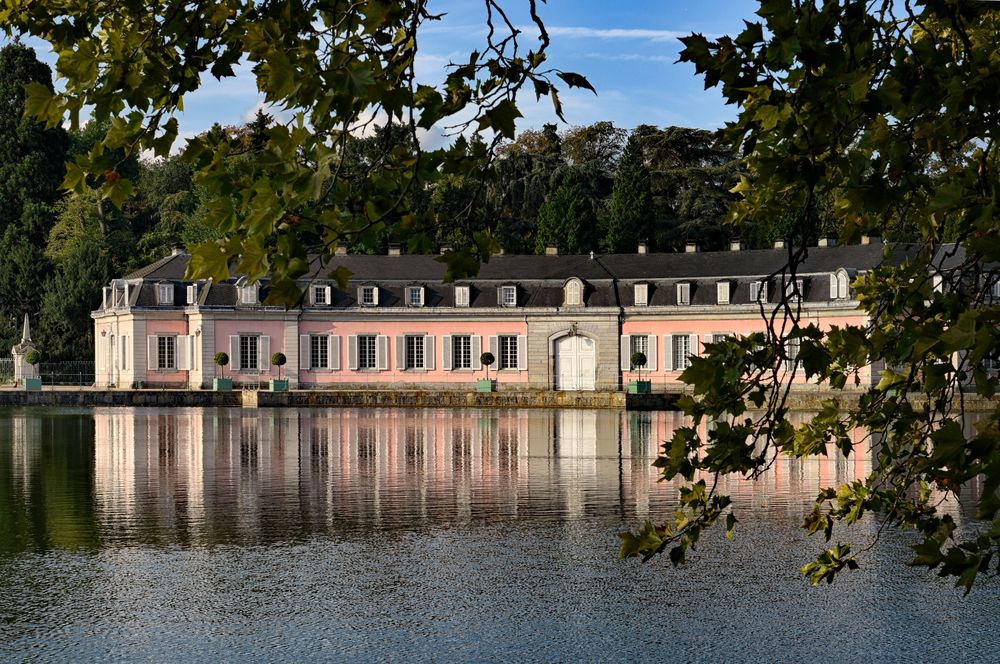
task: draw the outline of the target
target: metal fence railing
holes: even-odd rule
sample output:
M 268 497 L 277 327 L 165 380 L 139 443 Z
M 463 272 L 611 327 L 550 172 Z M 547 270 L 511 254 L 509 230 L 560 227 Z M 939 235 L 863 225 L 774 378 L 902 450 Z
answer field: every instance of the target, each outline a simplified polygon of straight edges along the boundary
M 0 357 L 0 385 L 12 383 L 13 381 L 14 369 L 13 358 L 11 357 L 4 358 Z
M 38 365 L 43 385 L 73 385 L 82 386 L 95 384 L 95 363 L 91 361 L 65 361 L 63 362 L 43 362 Z

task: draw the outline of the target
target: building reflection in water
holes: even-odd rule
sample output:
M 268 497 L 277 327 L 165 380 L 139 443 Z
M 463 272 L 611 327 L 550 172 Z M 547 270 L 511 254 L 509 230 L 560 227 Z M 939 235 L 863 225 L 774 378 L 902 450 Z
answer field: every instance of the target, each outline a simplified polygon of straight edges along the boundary
M 661 482 L 651 463 L 659 448 L 686 420 L 679 412 L 631 413 L 572 410 L 206 409 L 106 409 L 78 412 L 78 418 L 93 418 L 93 481 L 80 484 L 78 500 L 88 501 L 101 542 L 214 544 L 307 538 L 322 533 L 347 537 L 376 530 L 397 531 L 521 518 L 567 521 L 597 514 L 630 525 L 647 518 L 663 518 L 676 501 L 678 484 Z M 720 489 L 735 496 L 737 506 L 799 518 L 820 487 L 866 477 L 872 470 L 872 458 L 861 432 L 856 432 L 857 452 L 846 459 L 834 450 L 827 457 L 804 460 L 782 458 L 756 482 L 727 478 Z M 1 468 L 26 502 L 39 493 L 27 486 L 38 473 L 31 468 L 54 461 L 40 454 L 44 414 L 25 410 L 0 421 L 0 444 L 6 432 L 11 439 Z

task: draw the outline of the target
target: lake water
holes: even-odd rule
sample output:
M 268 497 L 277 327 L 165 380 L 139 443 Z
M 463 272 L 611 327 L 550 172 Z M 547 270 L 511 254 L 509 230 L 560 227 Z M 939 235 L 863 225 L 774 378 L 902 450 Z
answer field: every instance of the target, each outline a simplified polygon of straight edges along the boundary
M 651 457 L 683 419 L 678 413 L 460 410 L 0 409 L 0 661 L 675 661 L 997 661 L 1000 657 L 1000 584 L 989 579 L 965 599 L 949 582 L 907 567 L 909 535 L 889 531 L 861 557 L 862 570 L 844 575 L 832 586 L 812 588 L 797 571 L 824 543 L 797 528 L 820 486 L 865 476 L 872 468 L 869 454 L 800 461 L 781 459 L 761 481 L 729 481 L 740 521 L 734 543 L 712 532 L 679 570 L 664 561 L 617 561 L 618 532 L 667 515 L 676 503 L 677 484 L 658 483 Z M 866 545 L 876 526 L 869 520 L 852 540 Z M 950 508 L 964 528 L 972 528 L 960 504 Z

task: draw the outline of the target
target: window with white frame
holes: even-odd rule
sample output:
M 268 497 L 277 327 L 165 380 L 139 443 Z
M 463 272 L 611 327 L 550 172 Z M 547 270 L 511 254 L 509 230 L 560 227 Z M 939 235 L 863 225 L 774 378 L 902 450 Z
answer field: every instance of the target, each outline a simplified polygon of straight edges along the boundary
M 717 284 L 717 303 L 722 305 L 730 303 L 730 281 L 719 281 Z
M 421 369 L 425 368 L 425 357 L 424 353 L 425 347 L 424 335 L 405 335 L 405 369 Z
M 566 283 L 564 293 L 564 306 L 578 306 L 582 305 L 582 283 L 574 278 Z
M 687 334 L 676 334 L 672 336 L 673 368 L 676 371 L 682 371 L 690 366 L 691 344 L 691 336 Z
M 357 366 L 359 370 L 373 370 L 377 369 L 376 339 L 376 335 L 357 335 L 357 349 L 358 353 L 357 360 Z
M 648 360 L 641 365 L 635 366 L 633 368 L 646 368 L 648 361 L 649 339 L 647 335 L 632 335 L 629 337 L 630 347 L 630 358 L 637 353 L 642 353 Z
M 373 306 L 377 305 L 377 287 L 372 285 L 361 286 L 359 290 L 359 301 L 362 306 Z
M 990 289 L 990 294 L 992 298 L 996 299 L 1000 299 L 1000 280 L 996 280 L 992 285 Z
M 412 286 L 406 288 L 406 295 L 407 305 L 411 307 L 421 307 L 424 303 L 424 287 Z
M 455 286 L 455 307 L 466 307 L 470 306 L 470 287 L 466 285 Z
M 516 286 L 510 285 L 501 287 L 501 306 L 506 307 L 515 307 L 517 304 L 517 297 Z
M 163 305 L 172 305 L 174 300 L 174 289 L 172 284 L 158 284 L 157 292 L 158 294 L 158 304 Z
M 830 291 L 830 299 L 848 299 L 850 296 L 850 279 L 847 271 L 842 268 L 831 274 Z
M 242 305 L 252 305 L 257 304 L 258 299 L 257 294 L 257 285 L 241 285 L 239 288 L 239 300 Z
M 169 370 L 176 369 L 176 337 L 172 336 L 159 336 L 157 339 L 157 369 L 164 370 Z
M 312 286 L 312 302 L 314 305 L 321 306 L 328 305 L 327 296 L 327 286 Z
M 452 347 L 452 365 L 453 369 L 472 369 L 471 335 L 454 335 L 451 337 Z
M 795 279 L 794 281 L 788 280 L 785 284 L 785 295 L 789 300 L 796 301 L 801 301 L 804 295 L 804 283 L 803 279 Z
M 648 284 L 642 283 L 634 285 L 634 302 L 636 306 L 648 306 Z
M 499 350 L 498 369 L 518 369 L 518 337 L 515 335 L 502 335 L 498 337 Z
M 329 362 L 329 335 L 310 335 L 310 360 L 309 365 L 311 369 L 328 369 L 330 365 Z
M 760 281 L 755 281 L 750 284 L 750 300 L 754 302 L 768 302 L 768 295 L 767 280 L 758 280 Z
M 691 293 L 691 284 L 687 282 L 684 282 L 676 284 L 677 294 L 677 305 L 689 305 L 691 301 L 690 295 Z
M 255 370 L 259 369 L 259 348 L 260 338 L 256 335 L 239 335 L 239 368 L 242 370 Z
M 786 371 L 791 371 L 795 368 L 800 348 L 800 339 L 796 338 L 786 340 L 785 345 L 785 352 L 786 356 L 785 363 L 785 367 Z
M 733 336 L 728 333 L 715 333 L 711 335 L 712 343 L 719 343 Z

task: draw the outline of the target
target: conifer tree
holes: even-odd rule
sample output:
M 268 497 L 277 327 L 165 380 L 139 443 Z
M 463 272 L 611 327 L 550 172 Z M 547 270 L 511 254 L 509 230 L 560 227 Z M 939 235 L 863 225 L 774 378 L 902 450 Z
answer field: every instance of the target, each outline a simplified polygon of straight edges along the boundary
M 538 225 L 535 248 L 537 253 L 544 253 L 546 246 L 555 245 L 562 251 L 572 254 L 580 254 L 589 252 L 595 249 L 595 232 L 597 221 L 590 199 L 578 181 L 572 170 L 566 172 L 560 184 L 547 198 L 538 213 Z
M 652 232 L 652 200 L 649 174 L 643 162 L 642 150 L 638 138 L 634 135 L 629 138 L 619 163 L 614 180 L 610 210 L 610 217 L 605 241 L 608 252 L 634 251 L 636 244 L 640 241 L 650 239 Z

